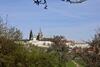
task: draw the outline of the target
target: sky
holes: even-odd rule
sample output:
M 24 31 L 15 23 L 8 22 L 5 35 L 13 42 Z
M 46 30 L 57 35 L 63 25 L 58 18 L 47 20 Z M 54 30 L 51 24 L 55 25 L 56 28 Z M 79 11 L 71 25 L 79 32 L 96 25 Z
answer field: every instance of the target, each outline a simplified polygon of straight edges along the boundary
M 38 6 L 34 4 L 33 4 L 32 0 L 0 0 L 0 16 L 6 19 L 6 15 L 8 15 L 7 21 L 8 23 L 8 25 L 17 27 L 18 28 L 23 32 L 23 36 L 24 38 L 28 38 L 30 30 L 32 29 L 34 35 L 38 33 L 40 28 L 41 28 L 44 35 L 45 36 L 53 37 L 51 36 L 56 35 L 62 35 L 66 37 L 66 39 L 81 41 L 84 40 L 88 40 L 92 38 L 96 31 L 94 31 L 100 27 L 100 0 L 87 0 L 86 2 L 79 4 L 72 4 L 64 2 L 60 0 L 47 0 L 48 4 L 48 8 L 47 10 L 43 9 L 43 5 Z

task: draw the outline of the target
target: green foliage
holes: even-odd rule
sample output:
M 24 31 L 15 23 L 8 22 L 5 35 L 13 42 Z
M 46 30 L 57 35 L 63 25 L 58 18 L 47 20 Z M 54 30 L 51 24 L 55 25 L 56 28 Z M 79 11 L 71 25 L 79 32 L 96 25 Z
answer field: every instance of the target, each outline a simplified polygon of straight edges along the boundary
M 65 67 L 66 65 L 67 60 L 68 61 L 67 55 L 68 49 L 66 46 L 66 39 L 62 36 L 53 36 L 55 37 L 51 40 L 54 42 L 50 48 L 49 47 L 48 52 L 52 52 L 56 53 L 56 56 L 58 56 L 58 59 L 59 65 L 57 66 L 61 67 Z
M 22 34 L 19 29 L 18 29 L 14 27 L 8 27 L 3 21 L 2 19 L 2 22 L 0 18 L 0 67 L 65 67 L 65 62 L 62 62 L 62 61 L 61 57 L 59 53 L 55 51 L 47 52 L 47 49 L 37 47 L 33 46 L 28 49 L 26 49 L 28 48 L 24 46 L 27 46 L 21 43 L 16 43 L 18 42 L 14 40 L 20 40 L 22 38 Z M 30 33 L 30 37 L 32 38 L 33 34 L 32 35 L 32 30 Z
M 12 67 L 14 62 L 14 55 L 13 55 L 16 50 L 17 46 L 18 48 L 17 44 L 14 43 L 14 41 L 6 39 L 7 38 L 2 37 L 1 39 L 0 37 L 0 67 Z
M 30 63 L 29 64 L 30 66 L 39 67 L 56 67 L 58 64 L 58 57 L 54 55 L 56 54 L 54 53 L 49 53 L 45 52 L 42 48 L 33 47 L 32 51 L 28 54 L 28 58 Z
M 73 60 L 78 63 L 80 66 L 81 67 L 85 67 L 86 65 L 86 64 L 82 58 L 79 57 L 76 59 Z
M 95 34 L 93 39 L 92 37 L 92 40 L 87 43 L 89 43 L 91 47 L 89 49 L 85 49 L 81 54 L 80 52 L 80 60 L 77 60 L 82 62 L 83 63 L 80 63 L 86 67 L 100 67 L 100 30 L 98 30 L 96 34 Z
M 41 48 L 37 47 L 35 47 L 33 46 L 31 50 L 26 49 L 23 44 L 17 44 L 13 41 L 8 39 L 2 38 L 0 38 L 0 67 L 64 67 L 64 63 L 60 62 L 59 59 L 59 55 L 55 52 L 46 52 L 46 49 Z
M 71 61 L 70 61 L 66 63 L 66 67 L 76 67 L 76 65 Z

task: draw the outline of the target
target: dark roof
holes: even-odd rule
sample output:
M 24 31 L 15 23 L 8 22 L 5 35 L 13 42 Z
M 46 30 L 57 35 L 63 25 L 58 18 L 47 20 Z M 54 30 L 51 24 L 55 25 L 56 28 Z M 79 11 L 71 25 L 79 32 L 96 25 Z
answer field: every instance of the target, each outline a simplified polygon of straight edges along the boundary
M 52 38 L 44 38 L 40 41 L 52 41 L 54 39 Z
M 15 40 L 18 41 L 29 41 L 29 39 L 22 39 L 20 40 Z

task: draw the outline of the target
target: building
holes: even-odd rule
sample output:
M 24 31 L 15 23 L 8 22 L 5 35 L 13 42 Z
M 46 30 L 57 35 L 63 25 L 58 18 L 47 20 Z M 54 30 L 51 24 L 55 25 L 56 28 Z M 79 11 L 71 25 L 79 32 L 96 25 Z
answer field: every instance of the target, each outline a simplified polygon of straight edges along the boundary
M 72 41 L 68 41 L 67 43 L 66 41 L 66 46 L 70 47 L 68 48 L 72 48 L 72 49 L 77 47 L 78 48 L 89 48 L 91 46 L 89 44 L 85 43 L 78 42 Z
M 27 43 L 34 45 L 34 46 L 43 47 L 49 48 L 49 47 L 54 43 L 49 40 L 46 40 L 48 39 L 43 37 L 43 32 L 42 34 L 41 28 L 38 34 L 31 37 L 29 38 L 31 38 Z M 33 35 L 33 34 L 32 33 L 32 35 Z
M 40 29 L 37 35 L 33 35 L 33 34 L 31 29 L 29 36 L 29 40 L 25 41 L 25 42 L 27 45 L 30 44 L 35 46 L 49 48 L 51 45 L 52 47 L 53 41 L 52 43 L 52 38 L 48 38 L 44 37 L 42 32 L 41 29 Z M 76 48 L 76 47 L 79 48 L 89 48 L 90 47 L 89 44 L 85 43 L 76 42 L 71 40 L 68 40 L 64 39 L 64 42 L 67 44 L 65 45 L 71 49 Z

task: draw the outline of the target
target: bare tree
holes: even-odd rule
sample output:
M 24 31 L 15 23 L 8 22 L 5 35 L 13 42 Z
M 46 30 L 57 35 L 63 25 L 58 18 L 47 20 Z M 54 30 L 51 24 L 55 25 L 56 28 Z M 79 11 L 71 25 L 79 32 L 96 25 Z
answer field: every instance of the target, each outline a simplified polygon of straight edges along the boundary
M 92 39 L 92 40 L 87 43 L 89 43 L 91 47 L 87 49 L 82 53 L 81 52 L 81 56 L 83 60 L 86 64 L 86 67 L 100 67 L 100 29 L 98 29 L 96 33 Z
M 38 5 L 38 6 L 42 4 L 43 6 L 44 4 L 44 9 L 47 9 L 47 1 L 45 0 L 33 0 L 34 4 Z M 76 4 L 85 2 L 87 0 L 62 0 L 60 1 L 69 2 L 71 4 Z
M 15 40 L 19 40 L 22 39 L 22 34 L 20 30 L 14 27 L 10 27 L 12 28 L 9 28 L 7 34 L 7 38 Z

